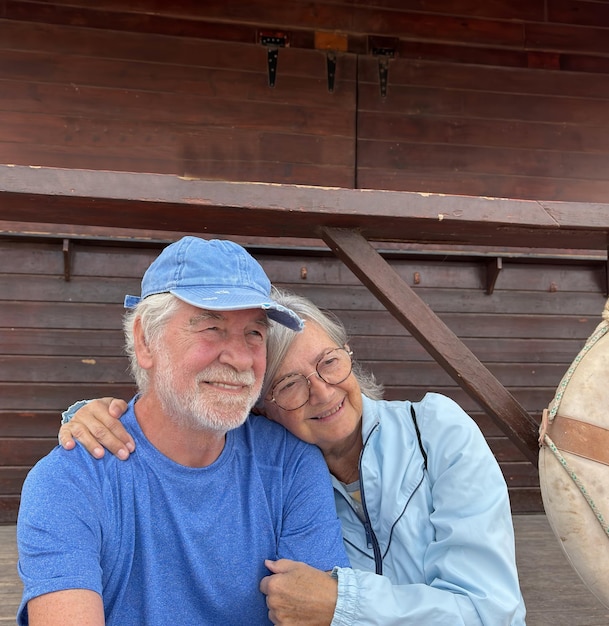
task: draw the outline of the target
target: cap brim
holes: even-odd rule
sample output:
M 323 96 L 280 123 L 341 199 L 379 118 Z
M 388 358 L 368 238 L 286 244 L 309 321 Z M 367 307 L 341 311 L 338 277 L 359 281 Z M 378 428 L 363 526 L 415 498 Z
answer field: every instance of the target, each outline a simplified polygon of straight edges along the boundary
M 304 321 L 294 312 L 254 289 L 241 287 L 224 287 L 216 289 L 208 287 L 190 287 L 170 290 L 172 294 L 181 300 L 198 308 L 220 311 L 227 311 L 253 309 L 261 309 L 265 311 L 270 319 L 295 331 L 300 331 L 304 326 Z

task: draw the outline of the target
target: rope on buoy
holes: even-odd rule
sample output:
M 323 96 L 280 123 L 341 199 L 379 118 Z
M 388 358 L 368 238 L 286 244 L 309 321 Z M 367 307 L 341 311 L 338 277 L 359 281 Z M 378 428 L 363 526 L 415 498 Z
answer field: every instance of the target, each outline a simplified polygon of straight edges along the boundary
M 609 525 L 595 504 L 583 483 L 569 465 L 564 457 L 545 431 L 549 422 L 553 420 L 557 413 L 563 394 L 577 367 L 583 358 L 596 343 L 601 338 L 609 331 L 609 299 L 605 304 L 602 315 L 602 320 L 574 360 L 562 379 L 553 400 L 549 411 L 544 410 L 544 417 L 540 431 L 540 443 L 546 444 L 581 492 L 607 536 L 609 537 Z
M 569 466 L 566 460 L 547 434 L 544 439 L 544 440 L 559 462 L 567 472 L 578 488 L 586 500 L 607 536 L 609 537 L 609 525 L 605 520 L 601 512 L 599 511 L 584 485 L 573 470 Z
M 603 337 L 609 330 L 609 323 L 602 322 L 580 351 L 561 380 L 550 409 L 549 414 L 549 420 L 552 421 L 556 414 L 561 400 L 567 385 L 571 379 L 577 367 L 583 358 L 599 339 Z

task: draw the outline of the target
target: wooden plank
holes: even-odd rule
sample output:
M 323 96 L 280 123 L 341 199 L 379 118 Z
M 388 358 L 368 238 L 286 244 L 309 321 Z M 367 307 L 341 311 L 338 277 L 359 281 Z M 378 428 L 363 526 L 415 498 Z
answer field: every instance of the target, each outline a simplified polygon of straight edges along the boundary
M 609 8 L 606 3 L 594 2 L 587 0 L 553 0 L 547 4 L 548 17 L 548 22 L 555 22 L 572 25 L 609 26 Z
M 604 272 L 606 261 L 606 251 L 550 248 L 536 248 L 513 246 L 430 244 L 411 242 L 371 242 L 381 253 L 395 259 L 437 261 L 449 257 L 455 261 L 486 262 L 490 258 L 502 257 L 504 264 L 508 261 L 515 264 L 530 263 L 537 265 L 543 263 L 553 266 L 566 265 L 589 265 L 592 270 Z M 51 241 L 53 245 L 61 247 L 65 238 L 80 242 L 92 243 L 96 246 L 104 244 L 115 249 L 127 240 L 135 248 L 149 247 L 156 255 L 166 245 L 186 235 L 202 236 L 200 232 L 129 229 L 114 227 L 94 227 L 78 225 L 12 221 L 0 219 L 0 235 L 9 243 L 18 244 L 26 240 L 42 242 Z M 321 259 L 332 260 L 333 256 L 321 238 L 245 236 L 231 235 L 230 239 L 249 249 L 255 256 L 268 255 L 292 256 L 296 253 L 301 253 L 309 259 Z M 206 238 L 225 238 L 222 234 L 205 233 Z M 298 276 L 298 282 L 305 280 L 299 272 L 291 276 Z M 344 267 L 342 271 L 347 278 L 351 273 Z
M 520 315 L 502 317 L 502 324 L 497 324 L 497 316 L 481 313 L 474 316 L 465 314 L 442 314 L 441 319 L 457 336 L 466 338 L 487 337 L 498 337 L 507 338 L 514 337 L 536 339 L 569 339 L 581 341 L 580 348 L 598 323 L 598 316 L 571 316 L 559 319 L 554 316 Z M 404 334 L 403 326 L 387 313 L 378 311 L 362 311 L 336 310 L 335 312 L 344 320 L 351 335 L 369 333 L 371 328 L 378 328 L 381 335 L 399 336 Z
M 140 290 L 140 279 L 128 279 L 109 277 L 77 275 L 76 268 L 81 260 L 77 256 L 73 273 L 69 281 L 58 281 L 62 274 L 37 277 L 28 277 L 26 281 L 16 281 L 9 275 L 0 275 L 0 287 L 3 291 L 0 300 L 12 304 L 14 300 L 26 305 L 45 307 L 53 303 L 63 304 L 76 303 L 90 305 L 106 305 L 111 308 L 122 304 L 125 294 L 138 294 Z M 453 284 L 450 288 L 435 287 L 424 270 L 419 274 L 425 285 L 413 287 L 422 299 L 439 313 L 459 314 L 464 313 L 498 314 L 507 316 L 528 314 L 531 309 L 527 286 L 531 281 L 525 281 L 521 290 L 509 289 L 496 290 L 490 297 L 484 292 L 480 277 L 483 272 L 480 266 L 476 278 L 477 285 L 462 289 L 454 280 L 449 283 L 446 275 L 442 278 L 443 284 Z M 606 298 L 598 283 L 592 285 L 592 289 L 570 289 L 566 281 L 561 283 L 558 272 L 544 286 L 536 290 L 536 315 L 551 315 L 555 314 L 600 317 Z M 310 298 L 331 308 L 345 310 L 383 310 L 383 308 L 361 284 L 346 289 L 344 284 L 337 284 L 338 290 L 329 283 L 325 285 L 311 284 L 307 281 L 307 285 L 297 284 L 291 286 L 293 290 L 307 294 Z M 396 272 L 407 284 L 412 283 L 412 277 L 390 262 Z M 286 286 L 286 281 L 276 279 L 269 273 L 274 284 Z M 300 270 L 295 262 L 292 266 L 292 272 Z M 459 274 L 448 271 L 448 275 L 458 278 Z M 570 306 L 569 301 L 575 297 L 579 299 Z
M 567 368 L 564 363 L 499 363 L 486 363 L 485 368 L 506 387 L 537 387 L 556 388 Z M 371 366 L 382 383 L 391 386 L 395 386 L 406 380 L 413 385 L 428 385 L 430 389 L 449 385 L 450 375 L 454 379 L 455 375 L 445 371 L 434 362 L 382 362 L 371 364 L 362 361 L 366 365 Z M 24 357 L 23 368 L 27 371 L 33 371 L 35 358 Z M 6 375 L 5 380 L 12 380 L 9 368 L 3 368 L 2 358 L 0 358 L 0 371 Z M 19 371 L 19 363 L 15 363 L 15 369 Z M 15 357 L 10 357 L 11 361 L 15 361 Z M 472 354 L 464 343 L 464 347 Z M 57 364 L 61 366 L 62 360 Z M 480 355 L 475 355 L 478 360 Z M 87 371 L 95 369 L 91 367 Z M 118 371 L 118 362 L 116 367 Z
M 59 411 L 6 411 L 2 410 L 0 413 L 0 426 L 3 436 L 8 438 L 11 437 L 21 438 L 26 437 L 52 437 L 56 436 L 58 431 L 61 417 Z
M 596 56 L 593 54 L 563 54 L 561 57 L 561 69 L 565 71 L 574 72 L 586 72 L 592 74 L 609 74 L 609 59 L 606 57 Z
M 501 67 L 528 68 L 529 58 L 528 53 L 520 49 L 500 48 L 490 46 L 484 47 L 473 47 L 447 43 L 411 40 L 400 40 L 398 54 L 400 58 L 405 59 L 436 61 Z
M 510 497 L 511 507 L 513 514 L 526 514 L 543 512 L 544 510 L 539 489 L 533 488 L 516 488 L 510 491 Z M 574 626 L 574 622 L 566 622 L 564 626 Z
M 564 103 L 575 98 L 582 99 L 582 106 L 586 107 L 588 98 L 609 99 L 609 82 L 606 78 L 583 73 L 568 73 L 557 71 L 542 71 L 525 68 L 501 67 L 489 67 L 464 64 L 457 61 L 428 61 L 417 59 L 400 58 L 390 65 L 390 86 L 403 87 L 403 96 L 407 98 L 409 89 L 417 95 L 416 101 L 420 103 L 422 97 L 435 91 L 442 94 L 441 103 L 446 97 L 448 103 L 454 103 L 457 96 L 471 93 L 474 102 L 481 98 L 502 93 L 507 97 L 534 96 L 543 97 L 547 106 L 551 106 L 553 102 Z M 378 81 L 378 70 L 373 61 L 366 59 L 359 65 L 359 78 L 365 83 L 373 85 Z M 528 112 L 514 109 L 508 119 L 502 121 L 507 124 L 510 120 L 523 118 Z M 385 101 L 386 112 L 397 112 L 393 102 Z M 458 117 L 467 117 L 467 109 L 459 110 L 452 104 Z M 373 108 L 383 110 L 380 99 Z M 495 133 L 503 133 L 503 129 L 495 127 Z M 423 107 L 419 114 L 424 115 L 427 109 Z M 376 92 L 371 89 L 367 96 L 371 96 Z
M 97 330 L 121 330 L 121 317 L 124 311 L 123 304 L 98 304 L 80 303 L 76 306 L 68 302 L 56 303 L 25 303 L 6 301 L 2 303 L 2 324 L 7 327 L 36 328 L 43 328 Z
M 386 114 L 423 114 L 430 116 L 469 119 L 477 118 L 507 122 L 513 120 L 560 124 L 558 123 L 580 124 L 584 126 L 602 126 L 608 120 L 607 104 L 609 81 L 604 80 L 600 81 L 604 88 L 595 98 L 581 98 L 574 89 L 574 93 L 565 92 L 558 97 L 552 93 L 548 95 L 537 93 L 534 87 L 523 93 L 483 91 L 467 89 L 446 89 L 407 85 L 401 85 L 394 82 L 389 84 L 390 96 L 384 100 L 380 97 L 377 82 L 373 81 L 369 83 L 360 84 L 358 108 L 363 111 L 377 111 Z M 372 78 L 375 67 L 372 60 L 366 60 L 361 63 L 362 74 L 368 67 Z M 531 82 L 535 79 L 532 72 L 528 77 Z
M 338 189 L 258 183 L 241 183 L 185 179 L 174 176 L 0 165 L 0 198 L 3 208 L 3 217 L 8 220 L 124 227 L 167 230 L 171 227 L 182 231 L 285 237 L 319 237 L 320 227 L 357 228 L 369 240 L 436 242 L 470 244 L 518 245 L 543 248 L 606 249 L 606 234 L 609 230 L 609 206 L 589 203 L 584 209 L 591 217 L 592 227 L 581 228 L 580 222 L 586 219 L 580 215 L 575 226 L 566 219 L 556 222 L 538 202 L 370 190 Z
M 491 3 L 486 2 L 473 4 L 467 0 L 436 0 L 429 2 L 418 0 L 383 0 L 382 7 L 386 9 L 423 12 L 428 14 L 431 20 L 435 14 L 482 18 L 511 19 L 526 21 L 533 20 L 543 20 L 543 7 L 541 3 L 524 0 L 495 0 Z M 346 4 L 353 4 L 357 6 L 370 6 L 369 0 L 347 0 Z
M 64 147 L 46 147 L 27 144 L 18 145 L 0 142 L 0 162 L 10 161 L 22 164 L 39 163 L 43 166 L 76 169 L 84 164 L 93 169 L 106 170 L 110 167 L 118 171 L 148 172 L 153 171 L 161 174 L 208 178 L 214 180 L 236 180 L 254 182 L 261 180 L 272 183 L 287 184 L 324 185 L 342 187 L 353 187 L 353 171 L 351 167 L 335 166 L 327 166 L 322 163 L 318 164 L 252 161 L 205 161 L 194 158 L 183 158 L 169 153 L 165 159 L 159 160 L 149 159 L 144 156 L 137 158 L 124 154 L 113 157 L 100 153 L 97 156 L 93 153 L 86 155 Z M 201 221 L 193 220 L 188 229 L 195 234 Z M 170 224 L 168 220 L 161 229 L 165 230 Z
M 320 75 L 309 87 L 302 85 L 302 91 L 310 97 L 315 94 L 316 100 L 307 107 L 300 103 L 273 98 L 250 99 L 245 108 L 243 100 L 169 92 L 142 92 L 117 87 L 111 88 L 82 85 L 76 92 L 64 83 L 35 83 L 37 98 L 31 99 L 32 82 L 4 80 L 0 81 L 3 94 L 7 99 L 0 109 L 32 115 L 47 114 L 102 121 L 108 119 L 112 126 L 131 120 L 161 125 L 172 134 L 174 145 L 177 137 L 186 137 L 189 128 L 200 134 L 200 125 L 225 129 L 227 138 L 232 127 L 234 140 L 240 139 L 233 129 L 244 126 L 269 134 L 277 140 L 282 132 L 288 137 L 299 132 L 321 137 L 331 136 L 352 137 L 354 112 L 351 99 L 347 106 L 340 107 L 327 96 L 327 89 L 323 85 L 324 75 L 320 70 Z M 296 90 L 303 79 L 295 77 L 292 84 L 287 78 L 284 91 Z M 190 147 L 204 154 L 204 146 L 198 146 L 195 139 Z M 129 130 L 126 126 L 119 126 L 124 134 Z M 322 69 L 323 56 L 317 59 Z M 72 141 L 71 146 L 76 149 L 79 144 Z M 268 85 L 262 85 L 268 95 Z
M 487 437 L 487 442 L 493 454 L 500 465 L 505 463 L 526 462 L 535 470 L 537 463 L 536 459 L 525 456 L 522 450 L 517 447 L 515 441 L 505 436 L 501 437 Z
M 8 329 L 0 328 L 0 353 L 6 355 L 34 355 L 38 356 L 69 355 L 80 355 L 115 356 L 122 353 L 124 342 L 124 335 L 117 325 L 116 330 L 102 330 L 84 331 L 76 329 L 58 329 L 12 328 Z M 561 349 L 563 342 L 557 342 L 556 349 Z
M 577 354 L 583 345 L 583 341 L 556 338 L 546 339 L 531 339 L 484 337 L 477 338 L 461 337 L 462 340 L 473 353 L 483 362 L 497 362 L 505 364 L 516 363 L 524 363 L 535 364 L 551 360 L 556 364 L 561 364 L 565 371 Z M 348 341 L 358 360 L 370 360 L 382 355 L 384 361 L 390 364 L 407 360 L 413 364 L 433 360 L 428 352 L 412 337 L 395 335 L 381 335 L 377 333 L 378 324 L 368 330 L 366 335 L 355 336 Z M 19 343 L 19 353 L 23 354 L 29 350 L 34 352 L 38 343 L 35 335 L 31 345 Z
M 0 300 L 29 302 L 44 302 L 67 303 L 74 302 L 92 304 L 108 304 L 113 305 L 122 304 L 125 294 L 138 294 L 140 290 L 141 279 L 127 279 L 97 276 L 89 278 L 72 274 L 69 280 L 57 281 L 61 274 L 37 277 L 28 277 L 27 283 L 18 283 L 9 276 L 0 275 L 0 290 L 6 284 L 6 290 Z
M 14 466 L 31 466 L 58 445 L 56 436 L 53 438 L 26 438 L 20 439 L 19 445 L 15 446 L 15 439 L 4 439 L 0 438 L 0 453 L 1 465 Z
M 609 194 L 609 184 L 606 179 L 592 180 L 583 180 L 571 179 L 567 186 L 561 178 L 552 176 L 541 178 L 528 177 L 524 175 L 501 176 L 445 170 L 431 173 L 415 171 L 381 169 L 375 168 L 358 168 L 358 184 L 363 188 L 379 188 L 398 191 L 407 188 L 413 191 L 433 190 L 434 194 L 444 193 L 449 195 L 460 193 L 466 196 L 489 196 L 504 198 L 522 198 L 530 200 L 555 200 L 569 202 L 604 203 Z M 579 242 L 574 238 L 574 247 L 578 248 Z M 550 240 L 545 246 L 553 247 Z M 538 247 L 544 247 L 539 240 Z M 549 232 L 547 236 L 555 236 Z
M 497 119 L 486 119 L 449 116 L 449 117 L 436 116 L 388 114 L 381 115 L 376 112 L 364 111 L 358 116 L 358 135 L 362 141 L 371 140 L 393 142 L 399 141 L 400 148 L 413 150 L 425 144 L 471 146 L 479 146 L 484 145 L 490 148 L 516 148 L 526 150 L 547 150 L 550 145 L 553 152 L 580 152 L 594 154 L 606 154 L 609 143 L 609 131 L 605 125 L 589 126 L 582 124 L 575 125 L 565 133 L 565 123 L 540 123 L 510 119 L 498 126 Z
M 20 499 L 20 495 L 0 495 L 0 525 L 9 524 L 14 524 L 16 523 Z M 15 612 L 11 617 L 12 621 L 9 623 L 14 624 Z
M 103 119 L 98 116 L 76 118 L 59 114 L 53 115 L 6 111 L 2 114 L 7 126 L 1 137 L 8 147 L 13 144 L 15 150 L 24 151 L 38 142 L 47 146 L 56 146 L 68 156 L 72 155 L 91 158 L 101 151 L 106 158 L 127 158 L 137 162 L 161 164 L 169 159 L 168 151 L 172 152 L 176 160 L 199 162 L 260 160 L 270 166 L 281 156 L 281 160 L 293 163 L 338 171 L 342 168 L 351 172 L 353 157 L 353 137 L 324 134 L 323 141 L 313 133 L 304 134 L 279 128 L 275 130 L 213 126 L 164 124 L 140 119 Z M 192 148 L 186 156 L 181 147 L 188 143 Z M 246 124 L 254 124 L 243 119 Z M 192 171 L 192 166 L 184 169 Z
M 22 486 L 30 467 L 5 467 L 0 464 L 0 494 L 11 495 L 20 495 Z
M 509 391 L 528 412 L 536 423 L 540 423 L 542 410 L 547 407 L 554 395 L 555 389 L 540 387 L 527 387 L 521 388 L 513 387 Z M 468 414 L 475 415 L 484 410 L 475 399 L 461 387 L 455 383 L 449 387 L 444 387 L 433 390 L 453 398 Z M 410 385 L 406 383 L 400 386 L 385 388 L 385 398 L 389 400 L 400 400 L 408 399 L 414 401 L 422 399 L 424 395 L 430 391 L 429 386 L 418 386 Z M 506 433 L 502 428 L 501 432 Z
M 137 8 L 145 15 L 137 22 L 137 30 L 205 37 L 213 34 L 208 23 L 276 24 L 280 18 L 283 29 L 291 29 L 296 37 L 302 30 L 334 30 L 353 33 L 396 33 L 408 38 L 436 39 L 465 43 L 474 41 L 483 42 L 495 41 L 498 45 L 518 47 L 522 45 L 523 29 L 516 16 L 536 16 L 540 14 L 540 6 L 525 7 L 523 1 L 519 0 L 513 9 L 508 9 L 505 2 L 491 3 L 499 9 L 477 10 L 476 20 L 463 19 L 464 15 L 471 15 L 471 7 L 462 6 L 432 15 L 419 11 L 410 11 L 402 5 L 386 6 L 355 5 L 351 2 L 333 3 L 331 12 L 325 2 L 307 3 L 297 2 L 282 6 L 279 17 L 277 3 L 267 0 L 258 0 L 254 3 L 241 0 L 232 0 L 230 15 L 227 15 L 225 4 L 218 0 L 206 1 L 204 7 L 184 5 L 181 11 L 171 11 L 156 7 L 153 16 L 145 3 L 136 5 L 104 2 L 93 11 L 88 5 L 75 7 L 59 2 L 53 13 L 53 20 L 68 24 L 76 23 L 95 28 L 114 28 L 118 30 L 135 30 L 132 12 Z M 16 1 L 7 3 L 2 15 L 13 19 L 49 21 L 43 10 L 35 5 L 27 11 Z M 311 46 L 313 42 L 301 35 L 297 43 Z M 507 15 L 509 19 L 484 19 Z M 103 5 L 111 12 L 100 11 Z
M 106 384 L 99 382 L 85 384 L 77 383 L 42 383 L 32 384 L 6 383 L 0 382 L 0 396 L 3 402 L 3 411 L 31 412 L 57 410 L 58 419 L 60 413 L 77 400 L 110 396 L 127 399 L 131 399 L 135 392 L 133 384 Z
M 582 180 L 596 180 L 599 171 L 609 170 L 609 153 L 601 154 L 597 153 L 589 154 L 561 152 L 560 146 L 556 146 L 556 151 L 523 149 L 516 148 L 438 144 L 434 145 L 403 142 L 394 136 L 391 152 L 387 151 L 386 143 L 376 140 L 362 140 L 358 142 L 361 168 L 386 168 L 390 170 L 434 173 L 448 171 L 462 172 L 466 174 L 479 173 L 484 175 L 507 176 L 519 175 L 523 171 L 536 178 L 554 178 Z M 413 162 L 412 155 L 416 151 L 417 159 Z
M 345 263 L 400 322 L 419 340 L 456 382 L 480 404 L 516 444 L 532 463 L 536 463 L 538 457 L 537 426 L 529 415 L 515 399 L 433 312 L 400 278 L 373 248 L 357 232 L 326 228 L 322 232 L 324 239 L 339 258 Z
M 598 323 L 598 314 L 572 315 L 561 318 L 550 315 L 517 314 L 503 317 L 498 325 L 498 315 L 481 312 L 474 315 L 463 313 L 442 313 L 441 317 L 445 324 L 457 335 L 464 338 L 488 337 L 546 339 L 564 339 L 584 341 Z M 120 332 L 121 316 L 124 310 L 122 304 L 52 303 L 3 301 L 2 306 L 2 323 L 5 328 L 17 327 L 27 329 L 39 329 L 50 328 L 70 330 L 78 329 L 91 331 L 102 330 Z M 404 329 L 392 316 L 380 309 L 362 311 L 332 307 L 344 321 L 351 335 L 364 335 L 377 328 L 379 334 L 389 336 L 404 336 Z M 330 300 L 319 300 L 320 305 L 329 308 Z M 10 344 L 10 330 L 1 337 Z M 303 295 L 313 295 L 308 291 L 303 291 Z
M 529 49 L 556 50 L 562 50 L 575 53 L 593 53 L 597 55 L 606 55 L 609 51 L 609 40 L 606 28 L 608 22 L 606 11 L 603 16 L 603 23 L 592 26 L 583 26 L 579 28 L 574 28 L 570 25 L 541 23 L 532 23 L 525 26 L 526 37 L 525 46 Z
M 485 292 L 482 284 L 476 289 L 461 289 L 455 286 L 447 289 L 415 286 L 413 290 L 432 308 L 438 312 L 455 314 L 464 313 L 476 313 L 509 315 L 526 314 L 531 310 L 530 295 L 523 286 L 523 291 L 502 290 L 494 292 L 490 298 Z M 549 288 L 552 283 L 548 283 L 546 290 L 536 292 L 536 313 L 545 315 L 560 314 L 566 316 L 570 314 L 569 307 L 565 302 L 574 297 L 578 298 L 577 306 L 574 303 L 572 314 L 592 316 L 599 320 L 606 300 L 605 294 L 601 293 L 559 291 L 557 282 L 552 292 Z M 348 310 L 383 310 L 383 308 L 363 286 L 354 286 L 349 289 L 333 290 L 331 286 L 312 285 L 304 290 L 314 301 L 332 304 L 332 308 Z M 401 274 L 388 261 L 395 273 L 406 283 Z
M 542 301 L 561 300 L 561 314 L 582 313 L 578 300 L 570 300 L 575 293 L 586 294 L 586 301 L 594 302 L 595 294 L 603 290 L 605 278 L 605 254 L 596 260 L 579 260 L 568 251 L 568 260 L 558 253 L 557 258 L 538 260 L 524 253 L 521 257 L 508 250 L 497 250 L 494 256 L 467 257 L 458 250 L 441 252 L 439 260 L 420 251 L 383 250 L 382 254 L 404 281 L 424 294 L 433 290 L 451 299 L 466 291 L 475 299 L 476 304 L 493 307 L 497 298 L 503 298 L 506 291 L 518 300 L 520 291 L 536 291 Z M 104 246 L 73 240 L 71 279 L 89 296 L 96 294 L 93 301 L 100 301 L 101 293 L 107 289 L 108 302 L 115 302 L 112 292 L 120 296 L 120 289 L 132 290 L 138 287 L 142 274 L 169 240 L 157 243 L 146 241 L 140 246 L 136 240 L 130 249 L 118 245 L 122 238 L 118 233 L 113 246 Z M 323 244 L 323 250 L 291 249 L 288 256 L 278 253 L 277 249 L 254 248 L 246 242 L 246 246 L 260 262 L 274 283 L 288 285 L 294 290 L 318 290 L 317 296 L 332 303 L 333 309 L 339 304 L 331 299 L 335 291 L 331 286 L 357 287 L 356 305 L 361 296 L 369 302 L 359 280 Z M 71 285 L 57 285 L 56 278 L 64 274 L 63 239 L 57 238 L 54 243 L 37 242 L 35 246 L 25 246 L 23 241 L 7 239 L 0 240 L 0 299 L 15 299 L 15 291 L 20 290 L 20 299 L 38 300 L 39 289 L 45 289 L 45 279 L 57 287 L 59 300 L 63 300 Z M 502 268 L 492 299 L 484 293 L 487 260 L 502 258 Z M 99 286 L 86 286 L 82 277 L 99 279 Z M 27 274 L 27 281 L 14 281 L 14 275 Z M 522 310 L 510 304 L 511 311 L 529 312 L 529 308 Z
M 419 255 L 413 254 L 404 259 L 399 253 L 394 255 L 388 250 L 379 250 L 405 282 L 419 290 L 442 288 L 459 289 L 482 293 L 485 285 L 485 264 L 488 259 L 502 258 L 502 268 L 493 298 L 497 296 L 497 290 L 516 292 L 523 290 L 539 292 L 540 296 L 550 292 L 559 297 L 556 292 L 583 292 L 594 293 L 602 290 L 604 285 L 605 259 L 578 264 L 576 258 L 571 257 L 568 265 L 561 265 L 559 257 L 545 263 L 513 258 L 508 250 L 498 250 L 495 257 L 461 258 L 456 254 L 451 256 L 447 250 L 440 260 L 426 257 L 423 249 Z M 275 256 L 271 254 L 255 253 L 274 283 L 293 284 L 294 288 L 307 289 L 309 285 L 359 285 L 360 281 L 335 258 L 318 258 L 304 254 L 286 262 L 286 256 Z M 84 259 L 79 263 L 80 267 L 88 261 Z M 306 278 L 301 277 L 304 267 Z M 481 299 L 489 301 L 485 295 Z
M 522 462 L 506 462 L 501 464 L 501 468 L 507 483 L 509 489 L 520 487 L 524 487 L 535 488 L 539 487 L 539 478 L 537 468 L 531 464 L 532 463 Z
M 0 380 L 9 383 L 13 382 L 38 383 L 68 382 L 81 383 L 102 383 L 107 384 L 124 383 L 129 384 L 132 380 L 129 374 L 127 358 L 122 356 L 102 357 L 96 355 L 68 357 L 64 356 L 24 356 L 18 355 L 0 356 Z

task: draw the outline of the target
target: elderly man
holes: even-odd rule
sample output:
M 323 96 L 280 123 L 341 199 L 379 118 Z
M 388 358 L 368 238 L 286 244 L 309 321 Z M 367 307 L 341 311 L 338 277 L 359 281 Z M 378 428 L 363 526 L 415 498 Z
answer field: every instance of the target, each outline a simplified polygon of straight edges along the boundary
M 268 612 L 258 581 L 267 574 L 264 559 L 290 558 L 324 570 L 347 565 L 326 464 L 317 449 L 301 442 L 271 420 L 248 414 L 259 394 L 265 370 L 267 330 L 270 320 L 298 331 L 303 324 L 296 314 L 270 299 L 270 283 L 260 266 L 243 248 L 231 242 L 186 237 L 166 248 L 144 273 L 140 298 L 127 297 L 124 325 L 127 351 L 138 391 L 122 421 L 138 446 L 129 464 L 108 455 L 98 462 L 79 446 L 72 454 L 58 447 L 33 468 L 24 485 L 18 523 L 19 570 L 25 589 L 18 617 L 19 624 L 54 626 L 196 624 L 268 624 Z

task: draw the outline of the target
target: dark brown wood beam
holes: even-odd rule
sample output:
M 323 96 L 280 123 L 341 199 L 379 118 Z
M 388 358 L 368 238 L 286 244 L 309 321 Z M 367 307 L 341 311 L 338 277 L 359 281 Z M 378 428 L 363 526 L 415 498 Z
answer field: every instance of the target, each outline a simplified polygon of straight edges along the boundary
M 537 424 L 529 414 L 479 360 L 402 279 L 398 274 L 359 233 L 349 230 L 322 228 L 322 237 L 332 250 L 379 300 L 387 309 L 423 346 L 455 381 L 477 402 L 533 464 L 538 464 Z
M 591 250 L 606 250 L 609 227 L 609 204 L 545 202 L 361 189 L 332 188 L 190 179 L 171 175 L 0 165 L 0 218 L 7 221 L 38 222 L 160 231 L 174 231 L 269 237 L 319 238 L 321 227 L 356 229 L 369 241 L 410 242 L 422 244 L 443 244 Z

